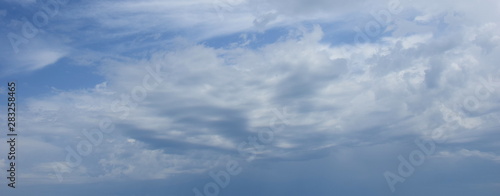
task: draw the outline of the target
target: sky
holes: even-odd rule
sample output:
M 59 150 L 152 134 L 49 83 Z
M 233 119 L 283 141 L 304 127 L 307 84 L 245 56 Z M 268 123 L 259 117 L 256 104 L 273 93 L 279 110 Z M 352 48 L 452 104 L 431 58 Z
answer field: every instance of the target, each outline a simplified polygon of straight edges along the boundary
M 457 195 L 497 196 L 500 192 L 500 47 L 500 2 L 495 0 L 468 1 L 464 0 L 354 0 L 350 1 L 330 0 L 121 0 L 0 0 L 0 100 L 0 191 L 1 195 L 69 195 L 214 196 L 221 195 L 256 196 L 300 196 L 363 195 L 427 196 Z M 16 81 L 17 127 L 16 189 L 8 186 L 7 172 L 9 168 L 7 126 L 7 82 Z

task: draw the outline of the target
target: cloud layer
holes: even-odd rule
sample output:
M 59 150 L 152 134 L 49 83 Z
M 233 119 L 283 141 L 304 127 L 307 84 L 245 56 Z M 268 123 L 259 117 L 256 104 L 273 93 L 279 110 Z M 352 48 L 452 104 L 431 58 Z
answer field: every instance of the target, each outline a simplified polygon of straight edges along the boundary
M 200 189 L 211 180 L 206 173 L 226 167 L 226 163 L 237 160 L 244 172 L 233 177 L 228 187 L 220 190 L 222 195 L 330 195 L 335 192 L 341 195 L 366 194 L 360 187 L 378 195 L 392 194 L 383 175 L 385 171 L 397 172 L 400 155 L 406 158 L 419 147 L 414 143 L 415 139 L 434 142 L 436 149 L 406 182 L 396 184 L 397 195 L 438 195 L 452 193 L 465 196 L 472 192 L 491 195 L 500 190 L 499 178 L 488 174 L 498 170 L 499 157 L 498 142 L 500 83 L 498 68 L 500 35 L 497 11 L 500 7 L 497 1 L 485 1 L 481 3 L 413 1 L 355 1 L 347 3 L 339 1 L 221 1 L 129 1 L 69 2 L 45 29 L 46 33 L 31 39 L 29 47 L 21 48 L 22 56 L 1 56 L 9 61 L 1 68 L 11 73 L 32 73 L 50 66 L 90 66 L 103 80 L 90 88 L 52 91 L 46 94 L 23 98 L 23 109 L 20 113 L 24 160 L 20 161 L 24 182 L 39 191 L 38 183 L 48 187 L 64 186 L 68 193 L 73 184 L 89 186 L 93 183 L 175 184 L 176 179 L 187 183 L 172 191 L 154 189 L 146 194 L 188 195 L 194 186 Z M 127 187 L 122 189 L 101 189 L 113 194 L 136 194 L 140 188 Z M 102 131 L 102 122 L 110 122 L 111 131 Z M 269 142 L 263 142 L 262 134 L 273 133 Z M 241 149 L 255 156 L 250 162 Z M 397 6 L 401 10 L 392 13 L 390 6 Z M 3 23 L 10 21 L 9 9 Z M 227 41 L 213 45 L 219 38 Z M 0 166 L 7 167 L 3 158 Z

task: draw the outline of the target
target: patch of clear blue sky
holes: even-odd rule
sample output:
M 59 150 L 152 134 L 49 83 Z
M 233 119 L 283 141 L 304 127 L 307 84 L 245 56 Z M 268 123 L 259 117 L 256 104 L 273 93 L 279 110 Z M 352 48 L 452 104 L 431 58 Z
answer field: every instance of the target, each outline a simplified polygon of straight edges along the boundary
M 30 19 L 31 19 L 32 15 L 37 11 L 35 6 L 31 5 L 32 6 L 27 6 L 25 7 L 18 3 L 12 3 L 4 1 L 0 1 L 0 9 L 2 10 L 6 10 L 7 12 L 6 16 L 9 20 L 11 19 L 16 19 L 20 20 L 24 17 Z M 9 21 L 8 20 L 4 20 L 7 21 Z
M 80 66 L 72 65 L 70 61 L 63 58 L 56 63 L 39 70 L 19 74 L 15 74 L 1 79 L 6 82 L 10 81 L 17 81 L 18 92 L 24 96 L 21 97 L 33 97 L 42 96 L 51 93 L 54 88 L 60 90 L 67 90 L 65 91 L 90 88 L 94 88 L 96 84 L 102 83 L 105 79 L 96 73 L 95 67 L 91 66 Z M 2 84 L 4 87 L 6 84 Z

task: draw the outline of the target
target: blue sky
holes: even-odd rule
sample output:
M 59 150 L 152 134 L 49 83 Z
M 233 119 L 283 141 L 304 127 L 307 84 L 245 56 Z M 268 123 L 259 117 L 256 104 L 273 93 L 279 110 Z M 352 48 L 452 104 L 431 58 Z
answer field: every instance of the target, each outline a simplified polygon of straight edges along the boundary
M 0 92 L 5 96 L 7 81 L 16 81 L 18 85 L 19 160 L 17 189 L 8 188 L 4 179 L 0 188 L 1 195 L 220 195 L 259 196 L 386 195 L 411 196 L 421 195 L 494 196 L 500 194 L 500 104 L 500 48 L 500 3 L 494 0 L 466 1 L 356 0 L 352 1 L 328 0 L 189 0 L 185 1 L 155 0 L 136 1 L 4 0 L 0 2 Z M 9 163 L 6 156 L 0 156 L 0 168 L 5 171 Z M 7 111 L 5 104 L 0 104 L 1 111 Z

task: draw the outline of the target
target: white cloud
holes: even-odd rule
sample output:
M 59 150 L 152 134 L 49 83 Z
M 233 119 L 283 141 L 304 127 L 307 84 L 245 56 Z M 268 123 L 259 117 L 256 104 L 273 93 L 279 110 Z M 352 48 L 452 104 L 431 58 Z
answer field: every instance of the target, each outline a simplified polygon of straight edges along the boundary
M 54 63 L 62 57 L 64 56 L 64 53 L 63 53 L 56 51 L 50 51 L 44 50 L 42 51 L 35 51 L 21 60 L 18 65 L 22 66 L 23 67 L 28 71 L 32 71 L 44 68 L 45 67 Z
M 77 145 L 79 131 L 69 127 L 95 127 L 100 116 L 110 116 L 118 127 L 114 134 L 105 136 L 114 144 L 106 143 L 95 152 L 100 165 L 84 162 L 85 167 L 98 167 L 103 171 L 95 177 L 115 178 L 124 175 L 133 178 L 164 178 L 174 173 L 201 171 L 204 166 L 192 158 L 205 149 L 212 152 L 206 159 L 215 160 L 227 151 L 236 151 L 237 146 L 247 136 L 266 126 L 273 115 L 269 109 L 287 107 L 291 123 L 286 129 L 275 132 L 275 142 L 260 156 L 269 157 L 292 158 L 310 150 L 342 145 L 346 140 L 333 137 L 340 135 L 348 141 L 364 145 L 381 143 L 388 138 L 414 134 L 423 135 L 443 122 L 453 123 L 456 118 L 432 119 L 432 115 L 444 116 L 450 112 L 460 116 L 457 122 L 462 129 L 482 129 L 482 124 L 495 123 L 486 117 L 489 113 L 482 114 L 481 123 L 477 123 L 480 117 L 464 117 L 465 113 L 461 105 L 467 92 L 474 94 L 473 87 L 462 90 L 455 87 L 475 83 L 469 79 L 456 84 L 452 77 L 462 74 L 480 77 L 462 63 L 464 53 L 481 60 L 485 54 L 470 51 L 471 42 L 454 40 L 453 46 L 438 48 L 440 58 L 426 51 L 440 45 L 438 37 L 427 34 L 396 38 L 389 38 L 383 42 L 361 46 L 332 46 L 320 42 L 323 32 L 319 25 L 310 30 L 301 32 L 302 36 L 291 38 L 256 49 L 216 49 L 200 45 L 189 45 L 170 52 L 159 52 L 149 59 L 130 62 L 110 61 L 101 69 L 108 81 L 94 90 L 62 92 L 54 96 L 30 101 L 28 106 L 44 110 L 39 105 L 52 105 L 57 102 L 56 122 L 67 129 L 57 129 L 76 138 L 64 145 Z M 121 113 L 114 112 L 109 104 L 132 91 L 136 86 L 141 85 L 147 66 L 161 65 L 164 81 L 160 88 L 147 92 L 147 98 L 132 109 L 126 120 L 120 120 Z M 456 66 L 444 66 L 434 80 L 436 88 L 428 87 L 428 70 L 442 61 Z M 185 155 L 175 155 L 176 159 L 192 163 L 191 167 L 182 168 L 165 165 L 173 159 L 168 150 L 182 151 Z M 470 135 L 465 132 L 455 132 L 452 137 L 458 142 L 473 142 L 482 139 L 478 136 L 468 140 L 459 140 Z M 135 161 L 141 157 L 150 160 L 147 164 L 155 170 L 142 170 L 147 166 Z M 54 126 L 32 122 L 38 131 Z M 355 55 L 362 67 L 356 67 L 349 63 Z M 482 64 L 483 69 L 494 69 L 494 65 Z M 235 64 L 225 64 L 225 58 L 231 58 Z M 486 100 L 481 104 L 490 104 L 493 100 Z M 127 154 L 118 148 L 130 149 Z M 143 144 L 138 146 L 132 139 Z M 109 95 L 103 91 L 116 92 Z M 338 51 L 344 51 L 339 58 Z M 433 62 L 436 57 L 442 60 Z M 238 70 L 251 70 L 246 73 Z M 433 95 L 432 101 L 426 98 Z M 48 118 L 32 118 L 42 120 Z

